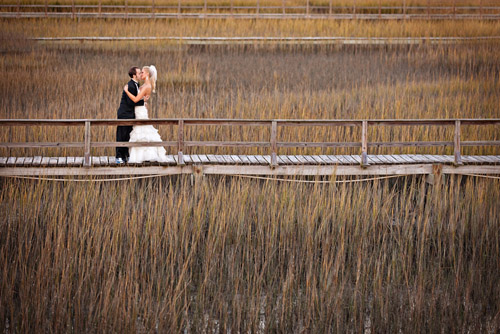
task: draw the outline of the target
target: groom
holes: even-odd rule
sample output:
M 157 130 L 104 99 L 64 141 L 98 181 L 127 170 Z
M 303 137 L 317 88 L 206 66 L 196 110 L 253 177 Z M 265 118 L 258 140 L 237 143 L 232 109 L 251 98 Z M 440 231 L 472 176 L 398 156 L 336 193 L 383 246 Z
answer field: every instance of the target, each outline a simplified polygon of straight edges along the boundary
M 145 101 L 141 100 L 136 103 L 134 103 L 123 90 L 119 108 L 117 112 L 118 119 L 135 119 L 135 106 L 143 106 Z M 132 95 L 137 96 L 139 89 L 139 83 L 140 69 L 134 66 L 130 68 L 129 73 L 128 73 L 131 79 L 128 83 L 128 90 Z M 128 142 L 130 138 L 130 133 L 134 127 L 131 126 L 117 126 L 116 135 L 116 142 Z M 116 163 L 121 164 L 127 162 L 129 155 L 129 147 L 116 147 Z

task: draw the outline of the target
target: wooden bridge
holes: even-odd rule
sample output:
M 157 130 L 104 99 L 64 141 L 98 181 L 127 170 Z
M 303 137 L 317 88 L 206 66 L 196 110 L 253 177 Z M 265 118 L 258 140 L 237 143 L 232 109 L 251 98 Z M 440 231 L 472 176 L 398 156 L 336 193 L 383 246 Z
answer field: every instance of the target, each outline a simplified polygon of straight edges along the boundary
M 487 1 L 481 0 L 475 5 L 464 5 L 453 1 L 448 5 L 431 5 L 429 1 L 424 5 L 408 5 L 405 0 L 399 5 L 384 5 L 380 0 L 377 5 L 367 6 L 359 6 L 355 0 L 340 6 L 331 2 L 319 4 L 309 0 L 305 0 L 302 4 L 287 4 L 286 0 L 282 1 L 281 5 L 267 5 L 262 1 L 256 0 L 253 5 L 238 5 L 231 1 L 219 4 L 210 3 L 206 0 L 201 4 L 187 4 L 179 0 L 166 5 L 156 4 L 154 0 L 148 3 L 125 0 L 122 4 L 100 0 L 93 4 L 76 0 L 72 0 L 62 4 L 39 0 L 32 4 L 21 4 L 21 2 L 0 5 L 0 17 L 5 18 L 73 18 L 126 19 L 222 19 L 226 18 L 237 19 L 337 19 L 348 20 L 352 19 L 361 20 L 444 20 L 453 20 L 476 19 L 496 20 L 500 19 L 500 7 L 496 4 L 488 4 Z
M 496 128 L 500 123 L 500 119 L 437 119 L 415 120 L 259 120 L 237 119 L 163 119 L 131 120 L 101 119 L 23 120 L 5 119 L 0 121 L 0 127 L 31 127 L 35 126 L 62 127 L 84 127 L 84 137 L 82 142 L 0 142 L 0 149 L 36 149 L 63 148 L 82 149 L 82 155 L 58 157 L 50 156 L 0 156 L 0 176 L 69 175 L 162 175 L 185 174 L 271 175 L 390 175 L 425 174 L 500 174 L 500 155 L 461 155 L 462 147 L 500 146 L 500 140 L 496 140 L 500 132 L 494 131 L 493 140 L 463 141 L 461 135 L 463 126 L 478 126 L 479 132 L 487 126 Z M 176 127 L 176 140 L 157 142 L 105 142 L 92 140 L 92 128 L 105 126 L 112 127 L 119 125 L 149 125 L 157 127 L 167 125 Z M 361 129 L 359 141 L 349 142 L 284 142 L 278 140 L 278 129 L 284 127 L 355 127 Z M 268 128 L 268 137 L 262 141 L 229 141 L 185 140 L 186 128 L 191 126 L 231 126 Z M 93 148 L 157 146 L 174 147 L 177 153 L 166 156 L 167 160 L 161 163 L 123 164 L 117 165 L 114 157 L 92 155 Z M 435 126 L 441 128 L 452 128 L 453 137 L 448 141 L 370 141 L 368 133 L 376 134 L 382 127 L 395 127 L 400 126 Z M 370 154 L 370 148 L 375 148 L 434 147 L 453 147 L 453 155 L 417 154 Z M 279 155 L 279 149 L 285 150 L 289 148 L 322 148 L 359 150 L 358 154 L 322 155 Z M 268 152 L 262 155 L 208 154 L 202 153 L 183 154 L 187 148 L 192 151 L 211 147 L 220 150 L 231 148 L 257 148 Z

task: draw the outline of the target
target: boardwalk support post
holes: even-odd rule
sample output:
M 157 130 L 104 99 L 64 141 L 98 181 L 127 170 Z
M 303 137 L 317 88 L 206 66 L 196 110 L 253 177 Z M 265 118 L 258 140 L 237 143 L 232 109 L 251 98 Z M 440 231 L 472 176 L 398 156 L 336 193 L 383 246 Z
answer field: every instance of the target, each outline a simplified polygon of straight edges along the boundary
M 277 157 L 277 139 L 276 141 L 277 133 L 277 121 L 272 121 L 271 126 L 271 168 L 274 168 L 278 166 Z
M 461 121 L 456 119 L 455 124 L 454 147 L 454 164 L 457 166 L 463 165 L 463 163 L 461 157 L 461 142 L 460 138 L 461 132 Z
M 369 166 L 367 159 L 367 150 L 368 146 L 367 133 L 368 123 L 365 119 L 363 122 L 362 120 L 362 146 L 361 163 L 361 167 L 365 168 L 365 167 Z
M 91 122 L 89 121 L 85 121 L 85 126 L 84 141 L 85 139 L 84 146 L 84 166 L 86 167 L 90 167 L 91 165 L 91 158 L 90 154 L 91 146 Z
M 183 158 L 184 138 L 184 129 L 183 131 L 184 126 L 184 122 L 181 118 L 178 122 L 178 160 L 177 164 L 183 166 L 185 165 L 184 158 Z

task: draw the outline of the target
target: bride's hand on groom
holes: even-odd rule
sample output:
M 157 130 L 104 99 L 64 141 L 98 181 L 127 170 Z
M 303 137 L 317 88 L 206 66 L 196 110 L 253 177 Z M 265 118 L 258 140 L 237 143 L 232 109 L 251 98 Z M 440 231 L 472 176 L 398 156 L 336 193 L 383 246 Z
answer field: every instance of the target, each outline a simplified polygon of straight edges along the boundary
M 145 97 L 143 98 L 145 102 L 149 100 L 150 96 L 149 95 L 145 95 L 147 96 L 143 96 Z
M 124 87 L 124 91 L 128 91 L 128 85 L 125 85 Z

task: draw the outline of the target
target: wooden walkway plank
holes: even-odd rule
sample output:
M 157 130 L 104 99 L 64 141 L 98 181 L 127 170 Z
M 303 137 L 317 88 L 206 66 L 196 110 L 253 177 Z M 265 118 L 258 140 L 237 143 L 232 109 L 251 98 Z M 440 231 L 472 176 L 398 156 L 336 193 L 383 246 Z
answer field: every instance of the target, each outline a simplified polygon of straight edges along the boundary
M 312 157 L 316 162 L 317 164 L 322 165 L 326 165 L 327 163 L 327 162 L 323 160 L 320 156 L 321 155 L 311 155 L 311 159 Z
M 328 155 L 319 155 L 319 157 L 326 163 L 324 164 L 330 165 L 328 164 L 333 164 L 333 162 L 329 157 Z
M 300 164 L 300 163 L 296 157 L 292 155 L 286 155 L 286 158 L 292 162 L 292 164 L 297 165 L 295 164 Z
M 16 159 L 15 166 L 20 167 L 24 165 L 25 157 L 19 157 Z
M 384 155 L 377 155 L 377 157 L 382 163 L 383 164 L 392 164 L 392 160 L 388 158 Z
M 17 157 L 9 157 L 7 160 L 7 166 L 12 167 L 14 167 L 16 162 Z
M 375 155 L 367 155 L 367 163 L 370 165 L 374 165 L 381 164 L 381 162 L 377 159 Z
M 75 157 L 75 165 L 79 166 L 83 166 L 84 161 L 84 157 Z
M 266 165 L 270 163 L 268 162 L 267 162 L 265 158 L 261 155 L 257 155 L 255 156 L 258 161 L 260 165 Z
M 93 166 L 100 166 L 100 161 L 99 157 L 95 156 L 92 156 L 91 158 L 91 162 Z
M 311 156 L 307 155 L 302 155 L 303 158 L 307 160 L 308 164 L 315 165 L 313 164 L 317 164 L 317 163 Z
M 360 163 L 358 162 L 352 157 L 348 154 L 343 154 L 342 157 L 346 160 L 348 164 L 353 165 Z
M 109 165 L 108 158 L 107 156 L 100 156 L 100 162 L 101 166 L 107 166 Z
M 359 155 L 350 155 L 350 158 L 354 160 L 355 162 L 355 164 L 360 164 L 361 162 L 361 156 Z
M 208 164 L 210 162 L 208 158 L 205 154 L 199 154 L 198 156 L 203 164 Z
M 347 165 L 352 164 L 351 161 L 346 158 L 346 155 L 338 155 L 334 156 L 340 161 L 341 161 L 341 164 L 345 164 Z
M 231 159 L 237 164 L 242 164 L 242 162 L 238 156 L 236 155 L 231 155 Z
M 404 155 L 400 155 L 410 163 L 416 163 L 416 162 L 412 156 L 407 154 L 402 154 Z
M 42 159 L 42 157 L 40 156 L 35 156 L 33 162 L 33 166 L 40 166 Z
M 214 164 L 218 164 L 218 161 L 215 155 L 211 154 L 207 154 L 207 157 L 210 163 Z
M 393 158 L 392 155 L 380 155 L 383 159 L 383 160 L 388 162 L 388 164 L 393 164 L 397 163 L 396 159 Z
M 7 159 L 8 161 L 7 157 L 0 157 L 0 167 L 4 167 L 7 163 Z
M 57 165 L 60 167 L 68 165 L 67 164 L 67 158 L 65 157 L 58 157 L 58 161 Z
M 113 167 L 116 166 L 117 166 L 116 159 L 116 157 L 114 156 L 108 156 L 108 165 Z
M 293 165 L 293 162 L 289 159 L 287 155 L 281 155 L 279 156 L 283 162 L 284 165 Z
M 243 164 L 251 164 L 251 162 L 246 155 L 239 155 L 238 157 Z
M 190 156 L 194 164 L 201 164 L 201 161 L 198 156 L 199 155 L 193 154 L 191 155 Z
M 228 164 L 235 164 L 235 163 L 232 159 L 230 155 L 222 155 L 222 157 L 225 163 Z
M 463 163 L 472 164 L 477 164 L 481 162 L 473 156 L 462 156 L 462 159 Z
M 40 164 L 42 166 L 48 166 L 50 159 L 50 157 L 42 157 Z
M 309 164 L 309 161 L 302 155 L 295 155 L 295 157 L 299 162 L 301 164 Z
M 286 160 L 283 159 L 282 156 L 278 155 L 277 157 L 277 161 L 278 165 L 287 165 L 288 163 L 287 164 Z
M 33 159 L 35 158 L 31 157 L 26 157 L 25 161 L 24 162 L 24 166 L 26 166 L 31 167 L 33 162 Z
M 336 155 L 329 155 L 327 156 L 330 161 L 332 161 L 332 164 L 338 165 L 343 163 L 342 162 Z
M 401 163 L 410 164 L 414 162 L 412 160 L 408 158 L 403 155 L 398 155 L 399 161 L 401 161 Z
M 246 156 L 251 166 L 252 165 L 258 165 L 259 163 L 257 159 L 254 155 L 250 155 Z
M 50 157 L 49 160 L 48 165 L 51 166 L 57 166 L 58 162 L 58 157 Z
M 225 164 L 225 161 L 221 155 L 214 155 L 215 159 L 216 159 L 218 164 Z
M 185 164 L 193 163 L 192 162 L 192 160 L 191 155 L 187 155 L 187 154 L 183 156 Z
M 67 157 L 66 161 L 67 165 L 67 166 L 72 167 L 76 166 L 75 165 L 75 157 Z
M 493 162 L 489 160 L 488 157 L 482 156 L 474 156 L 474 158 L 478 160 L 480 163 L 487 164 Z
M 263 155 L 262 157 L 264 158 L 267 163 L 267 164 L 271 165 L 271 156 L 269 155 Z

